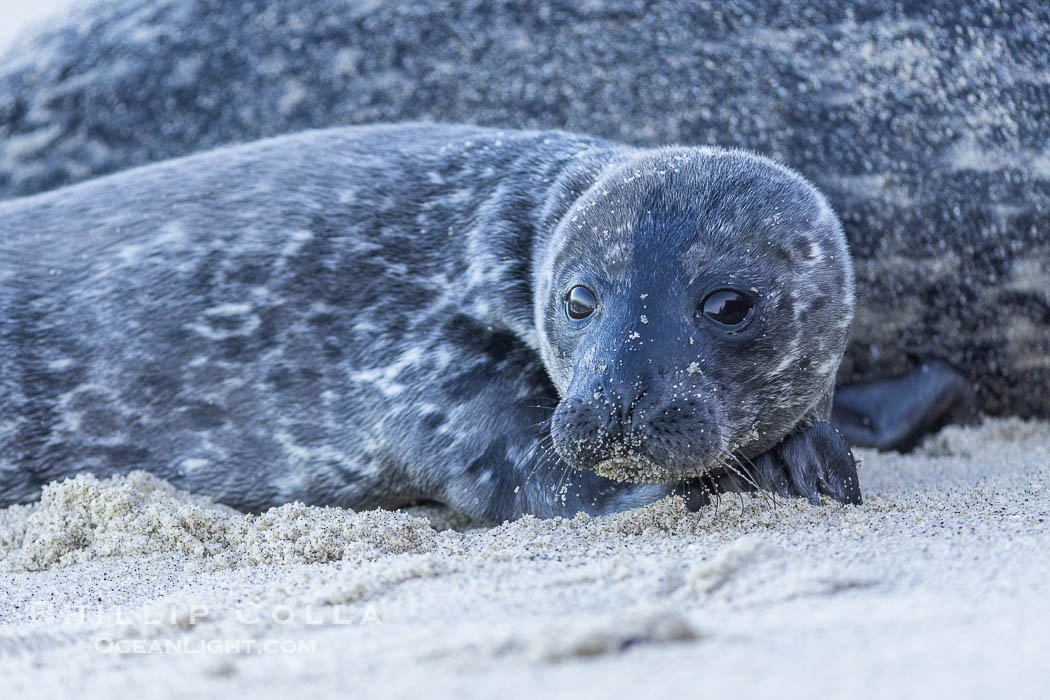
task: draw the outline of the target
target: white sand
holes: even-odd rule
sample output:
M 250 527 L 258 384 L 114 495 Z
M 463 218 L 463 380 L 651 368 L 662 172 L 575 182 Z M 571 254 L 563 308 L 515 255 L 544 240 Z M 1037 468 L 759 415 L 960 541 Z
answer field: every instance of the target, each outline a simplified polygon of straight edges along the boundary
M 861 474 L 866 503 L 860 508 L 736 497 L 694 515 L 673 500 L 608 518 L 547 521 L 528 519 L 491 529 L 437 531 L 423 515 L 285 506 L 253 518 L 207 502 L 142 475 L 102 483 L 88 476 L 49 487 L 41 503 L 0 512 L 0 697 L 184 697 L 233 693 L 262 697 L 656 697 L 1047 697 L 1050 693 L 1050 424 L 1008 420 L 943 432 L 913 456 L 865 454 Z

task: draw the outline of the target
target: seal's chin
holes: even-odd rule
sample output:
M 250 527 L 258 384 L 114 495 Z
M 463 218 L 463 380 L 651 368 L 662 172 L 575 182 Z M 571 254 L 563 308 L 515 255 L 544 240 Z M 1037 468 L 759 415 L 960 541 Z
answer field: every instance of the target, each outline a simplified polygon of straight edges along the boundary
M 628 454 L 605 459 L 592 466 L 591 470 L 598 475 L 618 482 L 635 483 L 663 483 L 698 477 L 708 471 L 707 467 L 699 466 L 687 475 L 678 470 L 663 465 L 643 455 L 635 454 Z

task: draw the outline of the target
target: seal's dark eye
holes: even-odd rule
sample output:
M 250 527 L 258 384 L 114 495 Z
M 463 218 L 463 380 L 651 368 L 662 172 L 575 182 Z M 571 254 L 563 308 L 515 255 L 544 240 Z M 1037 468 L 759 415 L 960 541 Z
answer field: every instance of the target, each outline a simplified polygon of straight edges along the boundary
M 701 305 L 702 314 L 713 321 L 724 326 L 735 327 L 743 325 L 750 317 L 754 306 L 752 299 L 743 293 L 730 289 L 722 289 L 710 293 L 703 301 Z
M 577 285 L 570 290 L 566 297 L 566 312 L 569 318 L 576 321 L 584 320 L 588 317 L 595 311 L 597 304 L 596 299 L 592 291 L 583 286 Z

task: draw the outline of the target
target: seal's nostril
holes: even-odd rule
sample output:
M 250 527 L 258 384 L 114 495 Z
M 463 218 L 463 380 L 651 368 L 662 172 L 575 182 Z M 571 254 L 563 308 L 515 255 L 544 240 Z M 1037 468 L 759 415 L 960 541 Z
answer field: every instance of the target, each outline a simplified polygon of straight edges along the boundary
M 625 432 L 629 433 L 633 433 L 635 428 L 634 421 L 637 407 L 642 399 L 646 394 L 648 390 L 647 388 L 642 388 L 631 402 L 624 407 L 624 420 Z

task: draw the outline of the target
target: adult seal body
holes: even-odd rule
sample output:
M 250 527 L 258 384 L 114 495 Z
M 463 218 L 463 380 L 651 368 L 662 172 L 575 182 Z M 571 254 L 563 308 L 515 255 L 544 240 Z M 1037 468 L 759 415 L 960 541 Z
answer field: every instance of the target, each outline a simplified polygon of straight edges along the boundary
M 860 499 L 850 448 L 824 421 L 854 310 L 853 273 L 840 225 L 822 196 L 801 177 L 769 160 L 742 152 L 700 148 L 639 149 L 566 133 L 500 131 L 454 126 L 406 125 L 333 129 L 277 138 L 153 165 L 0 205 L 0 502 L 33 499 L 43 483 L 84 470 L 103 475 L 141 469 L 239 508 L 258 509 L 292 500 L 363 508 L 434 499 L 479 519 L 604 513 L 643 504 L 677 490 L 700 503 L 710 491 L 762 488 L 815 499 L 820 492 L 851 503 Z

